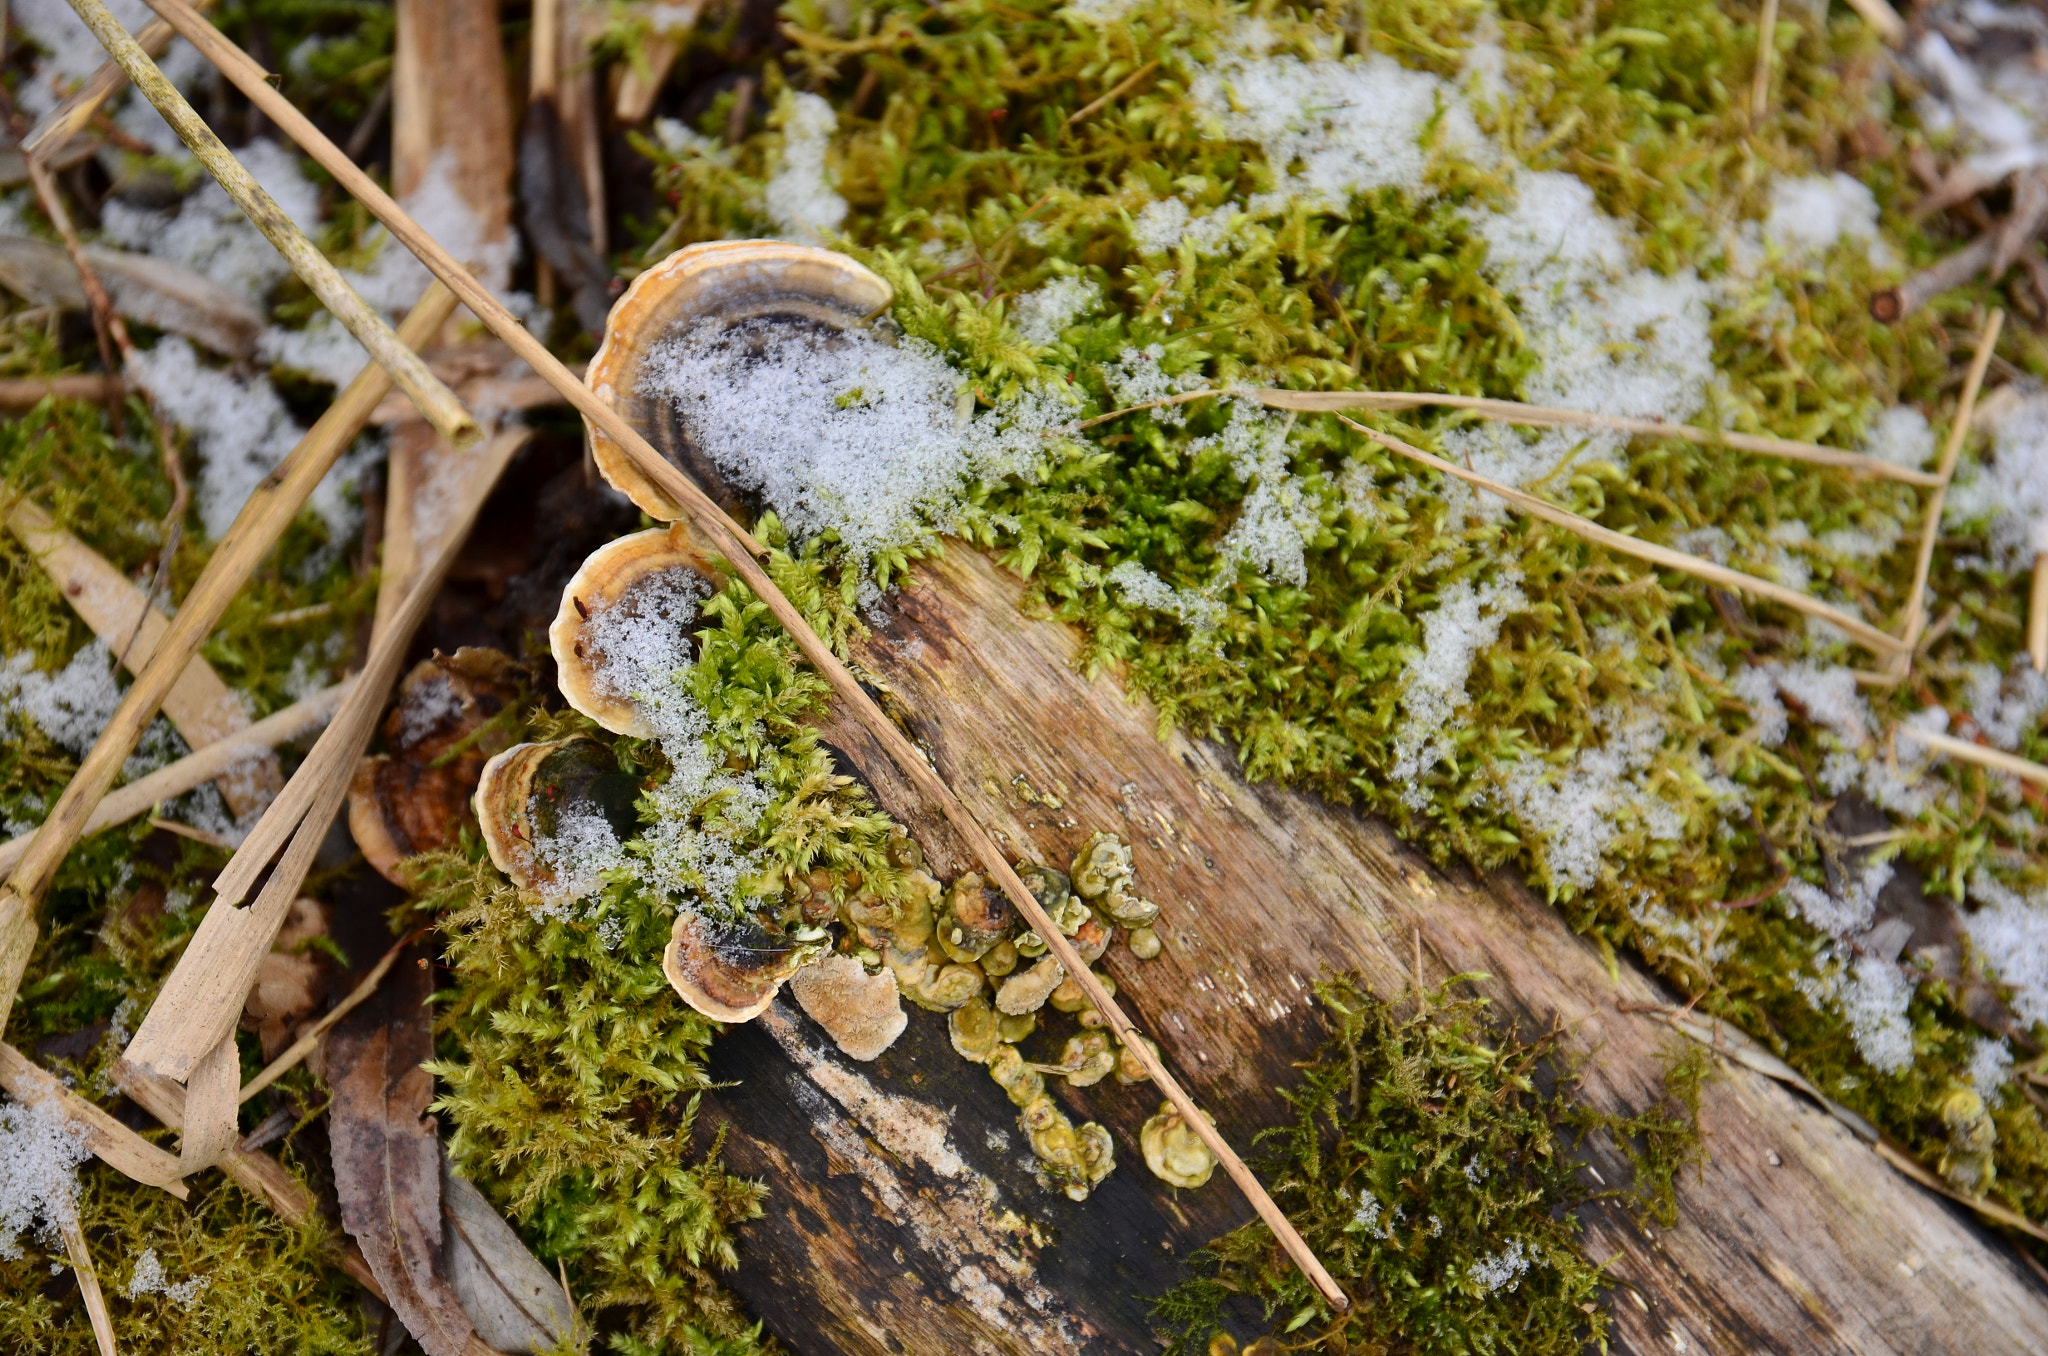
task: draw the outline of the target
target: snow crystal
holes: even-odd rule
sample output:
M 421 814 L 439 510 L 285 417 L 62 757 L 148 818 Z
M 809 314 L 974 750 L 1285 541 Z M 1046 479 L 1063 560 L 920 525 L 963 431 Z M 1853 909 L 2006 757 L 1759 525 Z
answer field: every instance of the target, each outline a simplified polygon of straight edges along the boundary
M 1531 402 L 1624 417 L 1684 419 L 1696 412 L 1715 373 L 1708 324 L 1709 289 L 1690 269 L 1667 277 L 1634 267 L 1635 240 L 1625 226 L 1599 209 L 1588 186 L 1570 174 L 1521 172 L 1515 179 L 1516 202 L 1505 212 L 1472 211 L 1468 218 L 1488 246 L 1488 269 L 1514 301 L 1540 365 L 1524 382 L 1523 396 Z M 1598 435 L 1586 440 L 1597 448 L 1607 440 Z
M 1193 458 L 1215 449 L 1230 456 L 1233 473 L 1249 487 L 1233 525 L 1218 546 L 1220 559 L 1216 583 L 1223 584 L 1238 565 L 1250 565 L 1270 580 L 1301 586 L 1307 582 L 1305 549 L 1321 528 L 1321 502 L 1290 469 L 1289 436 L 1293 417 L 1277 418 L 1251 401 L 1230 400 L 1230 421 L 1220 433 L 1192 440 L 1185 452 Z
M 1428 801 L 1420 781 L 1425 773 L 1454 757 L 1455 743 L 1449 732 L 1458 725 L 1457 711 L 1467 702 L 1466 682 L 1476 655 L 1497 640 L 1503 619 L 1527 606 L 1516 576 L 1510 575 L 1477 586 L 1470 580 L 1458 580 L 1441 591 L 1437 608 L 1422 619 L 1423 648 L 1408 660 L 1399 699 L 1405 718 L 1397 738 L 1391 777 L 1403 786 L 1403 801 L 1417 810 Z
M 1967 1069 L 1966 1078 L 1972 1087 L 1987 1104 L 1995 1103 L 1998 1093 L 2009 1082 L 2015 1057 L 2004 1038 L 1985 1036 L 1976 1041 Z
M 1471 1274 L 1472 1281 L 1482 1294 L 1511 1293 L 1517 1288 L 1521 1277 L 1528 1270 L 1530 1263 L 1521 1241 L 1516 1240 L 1498 1254 L 1483 1259 L 1473 1266 Z
M 1964 919 L 1975 952 L 1992 968 L 1999 981 L 2010 988 L 2012 1009 L 2028 1024 L 2048 1021 L 2048 893 L 2025 897 L 1980 872 L 1969 881 L 1968 893 L 1981 906 Z
M 1227 205 L 1197 216 L 1181 198 L 1167 198 L 1148 204 L 1132 222 L 1132 241 L 1141 253 L 1168 253 L 1177 250 L 1183 242 L 1190 244 L 1198 256 L 1207 257 L 1228 252 L 1229 240 L 1237 215 L 1236 209 Z
M 1914 986 L 1895 963 L 1875 956 L 1859 956 L 1840 984 L 1838 1000 L 1842 1016 L 1850 1023 L 1853 1040 L 1865 1061 L 1882 1073 L 1897 1074 L 1913 1065 L 1912 1029 L 1905 1016 Z
M 817 244 L 827 232 L 837 230 L 848 212 L 848 202 L 832 188 L 825 159 L 838 120 L 829 103 L 819 95 L 796 92 L 785 106 L 783 125 L 784 142 L 781 166 L 765 187 L 765 203 L 768 217 L 791 238 Z
M 1136 561 L 1124 561 L 1105 574 L 1104 581 L 1119 588 L 1127 606 L 1165 612 L 1198 631 L 1212 630 L 1223 618 L 1225 607 L 1219 599 L 1203 591 L 1175 588 Z
M 1059 13 L 1097 27 L 1102 27 L 1121 21 L 1134 6 L 1135 0 L 1072 0 Z
M 539 886 L 544 915 L 566 916 L 565 904 L 597 892 L 605 884 L 605 874 L 628 864 L 626 855 L 607 818 L 580 806 L 566 808 L 556 813 L 553 834 L 537 837 L 531 848 L 534 859 L 549 870 L 552 877 Z
M 212 539 L 222 537 L 255 488 L 290 452 L 302 434 L 277 392 L 261 377 L 242 381 L 227 371 L 205 366 L 189 341 L 168 335 L 152 350 L 136 353 L 130 373 L 149 390 L 163 416 L 192 434 L 201 462 L 195 499 L 202 527 Z M 351 524 L 345 516 L 328 519 L 340 535 Z M 338 515 L 342 508 L 337 498 L 329 508 Z
M 1930 86 L 1919 107 L 1920 116 L 1931 132 L 1959 131 L 1970 154 L 1957 168 L 1993 181 L 2048 160 L 2048 152 L 2036 133 L 2042 110 L 2027 107 L 2039 97 L 2026 87 L 2036 84 L 2038 73 L 2012 71 L 2013 66 L 2028 66 L 2028 43 L 2014 44 L 2013 61 L 1969 60 L 1956 53 L 1944 34 L 1930 29 L 1912 50 L 1913 61 Z M 1998 17 L 1997 5 L 1976 5 L 1972 16 L 1983 28 Z M 1984 79 L 1986 72 L 1993 77 L 1989 88 Z
M 1252 197 L 1247 207 L 1256 217 L 1277 214 L 1298 203 L 1313 211 L 1343 211 L 1355 194 L 1379 188 L 1422 190 L 1431 151 L 1424 139 L 1433 129 L 1440 144 L 1476 155 L 1484 155 L 1485 141 L 1461 95 L 1437 76 L 1408 69 L 1383 54 L 1305 61 L 1295 55 L 1263 55 L 1271 40 L 1260 24 L 1246 24 L 1212 64 L 1192 67 L 1188 97 L 1205 115 L 1216 137 L 1258 144 L 1273 178 L 1273 188 Z
M 1386 1225 L 1381 1222 L 1382 1208 L 1381 1203 L 1369 1193 L 1363 1193 L 1344 1232 L 1361 1232 L 1374 1237 L 1385 1238 L 1389 1234 Z
M 1996 667 L 1987 663 L 1968 665 L 1970 715 L 1982 734 L 1997 747 L 2008 751 L 2017 749 L 2022 739 L 2033 734 L 2042 714 L 2048 710 L 2048 677 L 2036 672 L 2024 657 L 2016 658 L 2008 672 L 2002 675 Z
M 1763 225 L 1764 237 L 1790 255 L 1821 256 L 1842 239 L 1862 241 L 1875 264 L 1888 256 L 1878 236 L 1878 206 L 1870 188 L 1839 170 L 1828 176 L 1815 175 L 1779 179 L 1772 184 L 1769 213 Z
M 208 1277 L 196 1275 L 176 1283 L 170 1283 L 155 1248 L 146 1248 L 136 1259 L 130 1278 L 123 1292 L 127 1298 L 133 1299 L 152 1294 L 160 1294 L 184 1307 L 189 1307 L 210 1282 Z
M 1114 361 L 1103 365 L 1102 370 L 1112 398 L 1118 408 L 1131 408 L 1206 388 L 1207 380 L 1196 370 L 1169 376 L 1163 369 L 1164 347 L 1157 342 L 1142 348 L 1125 348 Z M 1190 412 L 1186 404 L 1163 406 L 1148 412 L 1157 423 L 1176 426 L 1185 424 Z
M 1955 506 L 1944 518 L 1951 523 L 1992 512 L 1989 537 L 1993 555 L 2001 568 L 2010 571 L 2030 567 L 2035 556 L 2048 551 L 2048 392 L 2035 391 L 2012 404 L 1991 422 L 1994 450 L 1992 462 L 1960 483 L 1952 500 Z
M 40 1101 L 31 1104 L 0 1097 L 0 1258 L 21 1258 L 20 1238 L 25 1232 L 53 1237 L 60 1217 L 75 1215 L 77 1192 L 76 1166 L 91 1156 L 83 1129 L 71 1124 L 56 1107 Z
M 1600 746 L 1580 748 L 1562 768 L 1531 757 L 1509 768 L 1503 780 L 1503 796 L 1526 832 L 1541 840 L 1543 862 L 1552 880 L 1589 888 L 1596 882 L 1603 856 L 1615 837 L 1631 822 L 1639 823 L 1658 841 L 1673 841 L 1683 836 L 1684 820 L 1677 808 L 1653 792 L 1643 777 L 1653 766 L 1665 739 L 1662 717 L 1653 707 L 1605 707 L 1595 716 L 1604 741 Z
M 698 159 L 721 166 L 729 166 L 732 158 L 731 149 L 718 140 L 704 135 L 675 118 L 661 117 L 654 120 L 652 126 L 656 141 L 675 160 Z
M 120 703 L 120 691 L 112 656 L 105 643 L 95 640 L 78 650 L 63 669 L 51 674 L 37 670 L 32 654 L 10 655 L 0 666 L 0 714 L 27 717 L 52 741 L 79 758 L 85 756 Z
M 893 346 L 865 330 L 822 332 L 765 319 L 727 326 L 709 321 L 666 341 L 652 353 L 641 391 L 674 401 L 690 440 L 737 485 L 762 494 L 800 540 L 830 529 L 864 562 L 878 552 L 918 545 L 953 524 L 970 481 L 1037 476 L 1053 434 L 1064 430 L 1071 416 L 1056 400 L 1034 393 L 969 419 L 962 416 L 961 377 L 933 346 L 912 338 Z
M 1038 347 L 1048 347 L 1059 342 L 1062 334 L 1081 316 L 1097 309 L 1102 301 L 1102 292 L 1096 283 L 1080 277 L 1062 276 L 1053 279 L 1017 299 L 1012 314 L 1014 327 L 1023 340 Z
M 1887 407 L 1867 432 L 1862 450 L 1864 454 L 1898 465 L 1916 469 L 1923 466 L 1934 453 L 1936 445 L 1935 434 L 1925 415 L 1912 405 Z
M 1877 898 L 1895 874 L 1891 861 L 1872 861 L 1855 875 L 1842 881 L 1842 892 L 1837 895 L 1796 877 L 1787 881 L 1781 895 L 1793 913 L 1821 931 L 1839 938 L 1868 930 L 1874 915 Z
M 671 767 L 671 777 L 649 794 L 655 817 L 639 841 L 641 879 L 653 890 L 672 897 L 702 896 L 721 909 L 734 908 L 741 879 L 760 868 L 760 859 L 737 846 L 735 837 L 753 826 L 771 795 L 752 773 L 734 774 L 715 761 L 707 742 L 710 720 L 688 686 L 694 664 L 691 630 L 705 589 L 701 579 L 684 569 L 645 576 L 588 622 L 583 636 L 595 659 L 594 684 L 602 694 L 627 698 L 653 730 Z M 558 836 L 551 850 L 575 881 L 590 882 L 618 863 L 610 853 L 608 825 L 603 836 L 572 821 L 568 836 Z

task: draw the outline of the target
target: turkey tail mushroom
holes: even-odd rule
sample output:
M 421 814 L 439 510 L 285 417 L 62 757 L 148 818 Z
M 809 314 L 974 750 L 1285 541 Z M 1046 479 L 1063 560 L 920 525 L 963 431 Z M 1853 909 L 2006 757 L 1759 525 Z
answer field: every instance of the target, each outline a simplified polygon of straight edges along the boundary
M 894 292 L 885 280 L 845 255 L 814 247 L 775 241 L 754 240 L 693 244 L 639 275 L 611 310 L 603 342 L 587 370 L 588 386 L 737 518 L 743 509 L 721 470 L 693 443 L 674 400 L 643 392 L 643 379 L 664 340 L 704 323 L 731 327 L 749 324 L 795 325 L 836 332 L 865 324 L 889 306 Z M 594 426 L 590 430 L 592 452 L 600 474 L 650 516 L 667 522 L 683 517 L 683 510 L 654 487 L 612 440 Z
M 768 1007 L 784 982 L 818 953 L 824 938 L 822 930 L 808 929 L 785 935 L 773 933 L 750 918 L 728 924 L 686 909 L 678 915 L 663 960 L 663 971 L 678 994 L 697 1012 L 718 1022 L 741 1023 L 753 1019 Z
M 559 690 L 570 705 L 609 731 L 644 738 L 654 735 L 645 704 L 609 678 L 606 671 L 607 647 L 631 644 L 629 628 L 619 624 L 657 615 L 679 597 L 699 599 L 711 593 L 716 574 L 710 561 L 691 544 L 687 528 L 680 523 L 628 535 L 593 551 L 565 589 L 558 614 L 548 633 L 557 668 Z

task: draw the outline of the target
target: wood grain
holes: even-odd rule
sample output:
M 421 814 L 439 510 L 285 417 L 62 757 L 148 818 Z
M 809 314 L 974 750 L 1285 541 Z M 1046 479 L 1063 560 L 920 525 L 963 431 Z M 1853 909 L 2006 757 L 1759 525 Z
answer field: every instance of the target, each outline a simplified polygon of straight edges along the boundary
M 1275 1088 L 1319 1040 L 1307 993 L 1319 973 L 1356 969 L 1382 994 L 1408 982 L 1419 935 L 1427 979 L 1480 970 L 1500 1015 L 1531 1032 L 1563 1022 L 1571 1051 L 1588 1057 L 1580 1096 L 1602 1109 L 1639 1110 L 1656 1099 L 1668 1027 L 1616 1004 L 1669 1000 L 1652 979 L 1625 962 L 1612 978 L 1597 953 L 1516 880 L 1438 873 L 1379 823 L 1275 786 L 1246 786 L 1226 749 L 1176 736 L 1159 741 L 1154 708 L 1073 670 L 1079 639 L 1064 626 L 1020 618 L 1018 582 L 960 545 L 917 571 L 858 658 L 947 779 L 1019 858 L 1064 861 L 1091 832 L 1112 828 L 1133 842 L 1142 892 L 1162 904 L 1163 957 L 1147 964 L 1114 947 L 1105 964 L 1174 1067 L 1238 1144 L 1286 1115 Z M 1063 1091 L 1073 1115 L 1100 1118 L 1116 1134 L 1119 1168 L 1093 1200 L 1074 1206 L 1023 1176 L 1013 1112 L 981 1070 L 951 1056 L 939 1018 L 915 1012 L 903 1042 L 872 1066 L 841 1061 L 792 1005 L 786 1024 L 812 1048 L 797 1060 L 743 1031 L 722 1042 L 715 1071 L 743 1082 L 716 1098 L 733 1164 L 773 1184 L 768 1219 L 747 1229 L 737 1286 L 795 1351 L 1151 1351 L 1135 1295 L 1159 1293 L 1171 1274 L 1146 1260 L 1196 1244 L 1249 1216 L 1243 1201 L 1218 1186 L 1176 1193 L 1149 1176 L 1135 1152 L 1134 1131 L 1159 1100 L 1149 1087 Z M 1703 1177 L 1682 1182 L 1678 1227 L 1644 1232 L 1613 1208 L 1585 1211 L 1587 1254 L 1612 1261 L 1617 1348 L 1631 1351 L 2020 1353 L 2048 1346 L 2048 1296 L 2004 1245 L 1955 1208 L 1899 1178 L 1845 1128 L 1792 1093 L 1745 1069 L 1731 1068 L 1705 1091 L 1701 1117 L 1712 1157 Z M 1021 1270 L 990 1262 L 963 1278 L 960 1233 L 908 1208 L 951 1191 L 992 1192 L 990 1218 L 1014 1209 L 1046 1235 L 1043 1247 L 1020 1235 Z M 826 733 L 949 877 L 968 863 L 941 818 L 911 795 L 856 724 L 836 720 Z M 890 1149 L 867 1097 L 848 1078 L 944 1117 L 947 1142 L 979 1183 L 967 1188 Z M 1593 1146 L 1588 1161 L 1611 1182 L 1626 1172 L 1610 1148 Z

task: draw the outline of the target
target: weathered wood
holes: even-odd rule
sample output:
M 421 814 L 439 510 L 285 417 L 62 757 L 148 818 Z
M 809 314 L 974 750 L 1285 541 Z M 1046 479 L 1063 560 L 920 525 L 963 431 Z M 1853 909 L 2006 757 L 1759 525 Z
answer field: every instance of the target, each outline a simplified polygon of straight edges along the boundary
M 418 210 L 425 190 L 450 191 L 474 215 L 475 241 L 483 249 L 462 260 L 488 285 L 500 289 L 508 283 L 513 161 L 513 129 L 509 82 L 503 60 L 497 0 L 401 0 L 397 7 L 393 84 L 393 195 Z
M 1106 962 L 1127 1000 L 1228 1136 L 1239 1144 L 1287 1114 L 1275 1090 L 1319 1040 L 1307 993 L 1317 974 L 1355 968 L 1382 994 L 1409 982 L 1419 935 L 1427 979 L 1481 970 L 1500 1014 L 1531 1032 L 1562 1022 L 1570 1052 L 1588 1057 L 1579 1094 L 1601 1109 L 1640 1109 L 1657 1098 L 1667 1026 L 1617 1005 L 1665 1000 L 1656 983 L 1625 962 L 1612 978 L 1598 954 L 1516 880 L 1438 873 L 1377 822 L 1280 788 L 1246 786 L 1226 749 L 1177 736 L 1158 740 L 1156 710 L 1072 669 L 1080 641 L 1062 625 L 1020 619 L 1018 582 L 957 543 L 946 558 L 918 569 L 858 658 L 901 699 L 902 719 L 948 780 L 1019 857 L 1063 862 L 1092 831 L 1115 830 L 1133 842 L 1142 892 L 1162 905 L 1163 956 L 1146 964 L 1113 947 Z M 950 1053 L 941 1018 L 916 1012 L 900 1044 L 871 1066 L 842 1060 L 791 1004 L 778 1024 L 798 1063 L 774 1049 L 775 1030 L 740 1030 L 721 1043 L 714 1069 L 741 1084 L 715 1096 L 732 1164 L 773 1184 L 767 1219 L 746 1228 L 737 1289 L 797 1352 L 1148 1351 L 1138 1295 L 1159 1293 L 1174 1277 L 1161 1260 L 1249 1217 L 1243 1201 L 1221 1186 L 1174 1193 L 1146 1173 L 1133 1138 L 1159 1097 L 1147 1086 L 1061 1090 L 1073 1117 L 1101 1119 L 1117 1137 L 1118 1169 L 1091 1200 L 1076 1206 L 1028 1181 L 1013 1110 L 982 1072 Z M 1631 1351 L 2023 1352 L 2048 1345 L 2048 1297 L 2005 1246 L 1956 1208 L 1901 1179 L 1837 1121 L 1765 1078 L 1736 1067 L 1706 1089 L 1701 1116 L 1712 1158 L 1702 1178 L 1684 1180 L 1677 1228 L 1642 1232 L 1617 1208 L 1585 1211 L 1587 1253 L 1613 1262 L 1617 1348 Z M 949 877 L 969 863 L 942 819 L 912 796 L 855 723 L 837 720 L 826 732 Z M 1012 1210 L 1050 1235 L 1043 1248 L 998 1225 Z M 1626 1169 L 1598 1142 L 1589 1160 L 1610 1181 Z

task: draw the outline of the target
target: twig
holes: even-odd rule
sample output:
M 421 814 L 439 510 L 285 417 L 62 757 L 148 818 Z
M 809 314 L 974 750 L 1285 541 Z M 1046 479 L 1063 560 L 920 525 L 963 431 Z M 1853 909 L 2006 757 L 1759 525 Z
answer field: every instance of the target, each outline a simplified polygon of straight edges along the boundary
M 82 839 L 136 817 L 160 803 L 186 793 L 218 777 L 255 755 L 326 725 L 350 685 L 347 681 L 330 687 L 249 726 L 241 732 L 205 746 L 179 760 L 112 791 L 99 801 L 77 835 Z M 37 830 L 32 831 L 0 844 L 0 872 L 10 871 L 35 839 Z
M 106 102 L 126 84 L 126 76 L 119 64 L 110 58 L 102 64 L 86 82 L 43 117 L 23 140 L 20 148 L 27 157 L 48 162 L 58 157 L 67 143 L 95 117 Z M 162 57 L 174 35 L 170 25 L 158 19 L 145 26 L 137 35 L 137 43 L 153 58 Z M 196 7 L 202 11 L 212 8 L 214 0 L 198 0 Z
M 151 4 L 237 87 L 459 295 L 475 315 L 581 412 L 594 431 L 616 442 L 635 466 L 725 557 L 733 573 L 762 601 L 814 668 L 904 774 L 939 809 L 1083 991 L 1084 995 L 1231 1176 L 1291 1258 L 1335 1309 L 1348 1311 L 1351 1302 L 1249 1169 L 1199 1109 L 1027 888 L 994 840 L 909 739 L 901 732 L 781 591 L 756 558 L 760 547 L 703 490 L 663 457 L 614 408 L 576 377 L 378 186 L 267 82 L 265 71 L 180 0 L 151 0 Z
M 2048 767 L 2010 753 L 1946 734 L 1915 729 L 1899 731 L 1898 737 L 1905 741 L 1922 743 L 1938 753 L 2004 773 L 2037 785 L 2048 786 Z
M 284 212 L 208 126 L 100 0 L 68 0 L 74 10 L 244 214 L 260 230 L 327 309 L 388 372 L 448 442 L 460 446 L 476 441 L 481 431 L 475 419 L 411 348 L 407 347 Z
M 85 831 L 136 743 L 189 661 L 341 453 L 351 445 L 393 382 L 386 371 L 372 363 L 356 376 L 280 465 L 258 485 L 219 544 L 143 668 L 0 889 L 0 1028 L 4 1023 L 36 935 L 35 913 L 64 857 Z M 429 287 L 401 325 L 401 340 L 415 346 L 424 345 L 455 310 L 454 295 L 437 282 Z
M 1902 45 L 1907 35 L 1907 25 L 1894 8 L 1885 0 L 1848 0 L 1849 5 L 1874 29 L 1885 43 L 1894 47 Z
M 15 412 L 28 409 L 45 399 L 99 401 L 120 398 L 128 388 L 120 376 L 111 373 L 106 375 L 83 375 L 0 379 L 0 410 Z
M 1067 126 L 1076 125 L 1133 89 L 1162 65 L 1161 60 L 1154 59 L 1134 71 L 1097 98 L 1073 113 L 1067 120 Z
M 1870 314 L 1883 324 L 1896 324 L 1917 311 L 1935 296 L 1966 283 L 1987 267 L 1997 252 L 1998 233 L 1988 230 L 1960 249 L 1895 286 L 1875 293 L 1870 304 Z
M 2048 552 L 2036 555 L 2032 571 L 2027 631 L 2027 646 L 2032 665 L 2037 673 L 2048 671 Z
M 77 1277 L 81 1295 L 101 1356 L 118 1356 L 110 1312 L 74 1206 L 64 1202 L 54 1209 L 66 1247 L 67 1254 Z
M 472 482 L 440 550 L 424 564 L 388 629 L 377 634 L 361 674 L 325 732 L 213 884 L 217 897 L 126 1048 L 125 1061 L 184 1082 L 208 1052 L 231 1037 L 250 985 L 338 810 L 405 659 L 414 632 L 425 617 L 496 479 L 494 474 Z M 498 434 L 479 455 L 480 463 L 501 470 L 532 432 L 522 428 Z M 256 898 L 244 908 L 242 902 L 267 867 L 269 874 Z
M 1341 415 L 1340 421 L 1384 447 L 1445 474 L 1451 475 L 1493 493 L 1530 515 L 1554 523 L 1608 549 L 1784 605 L 1833 625 L 1874 653 L 1887 658 L 1907 649 L 1905 642 L 1849 614 L 1798 591 L 1668 548 L 1619 533 L 1529 494 L 1484 477 Z
M 1949 429 L 1937 475 L 1940 479 L 1926 507 L 1911 588 L 1901 623 L 1905 650 L 1909 654 L 1924 628 L 1923 602 L 1948 487 L 1963 443 L 1968 433 L 1976 400 L 2005 318 L 2002 309 L 1994 309 L 1984 325 Z
M 103 367 L 110 375 L 117 371 L 110 325 L 121 325 L 125 356 L 127 334 L 110 297 L 84 253 L 79 239 L 46 168 L 39 159 L 31 155 L 24 157 L 26 172 L 45 216 L 57 231 L 85 292 Z M 116 436 L 121 437 L 124 431 L 120 395 L 107 398 L 108 411 Z
M 1752 125 L 1760 123 L 1769 112 L 1771 72 L 1774 59 L 1774 41 L 1779 9 L 1779 0 L 1763 0 L 1759 23 L 1758 44 L 1750 97 L 1750 113 Z
M 283 1052 L 240 1089 L 239 1101 L 246 1102 L 274 1082 L 310 1054 L 334 1025 L 374 993 L 403 950 L 421 935 L 422 930 L 414 930 L 392 946 L 357 986 L 326 1014 L 304 1032 Z
M 1865 455 L 1813 443 L 1767 436 L 1718 431 L 1648 419 L 1637 419 L 1478 397 L 1402 392 L 1337 392 L 1327 393 L 1257 390 L 1242 393 L 1274 408 L 1323 413 L 1348 408 L 1396 410 L 1428 405 L 1467 410 L 1491 421 L 1537 427 L 1590 427 L 1649 437 L 1669 438 L 1707 446 L 1723 445 L 1740 451 L 1838 468 L 1854 473 L 1927 487 L 1940 483 L 1939 475 Z M 1204 393 L 1190 393 L 1163 403 L 1177 403 Z
M 214 848 L 232 852 L 236 845 L 231 840 L 210 831 L 157 815 L 152 815 L 146 821 L 151 828 L 169 833 Z

